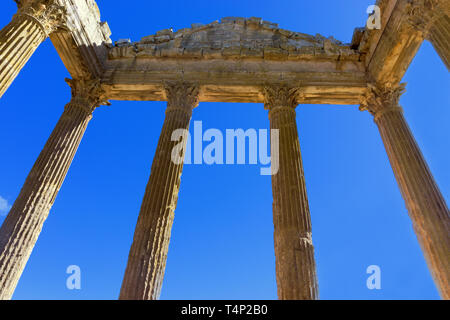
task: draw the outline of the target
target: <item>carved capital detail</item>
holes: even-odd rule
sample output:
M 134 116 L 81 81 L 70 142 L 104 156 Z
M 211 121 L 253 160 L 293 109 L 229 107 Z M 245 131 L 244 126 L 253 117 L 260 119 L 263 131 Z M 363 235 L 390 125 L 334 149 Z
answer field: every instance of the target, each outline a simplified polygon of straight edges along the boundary
M 32 0 L 28 1 L 21 1 L 17 3 L 19 8 L 16 16 L 25 16 L 34 20 L 40 27 L 47 37 L 58 28 L 65 26 L 67 21 L 66 11 L 65 7 L 59 5 L 56 0 Z
M 408 3 L 406 7 L 406 13 L 407 21 L 410 27 L 414 29 L 423 33 L 425 38 L 427 37 L 430 29 L 436 19 L 438 19 L 443 12 L 439 7 L 439 0 L 408 0 Z
M 300 88 L 296 87 L 289 86 L 285 84 L 277 84 L 275 85 L 265 85 L 263 89 L 264 93 L 264 104 L 265 108 L 271 110 L 275 108 L 282 107 L 286 107 L 291 108 L 294 110 L 297 105 L 300 98 L 301 92 Z
M 407 83 L 402 83 L 395 86 L 382 86 L 373 84 L 369 84 L 366 92 L 361 101 L 360 106 L 360 111 L 369 111 L 374 117 L 375 121 L 382 115 L 387 112 L 392 111 L 401 111 L 402 109 L 399 104 L 399 100 L 402 94 L 406 91 L 405 87 Z
M 92 113 L 95 108 L 100 105 L 110 105 L 106 96 L 106 92 L 105 92 L 99 79 L 82 79 L 78 80 L 70 79 L 65 79 L 71 88 L 72 92 L 72 99 L 71 103 L 75 103 L 85 110 L 88 114 Z
M 173 109 L 181 109 L 185 111 L 191 112 L 194 108 L 198 106 L 199 102 L 200 87 L 196 84 L 183 82 L 165 82 L 164 85 L 165 92 L 168 104 L 167 107 L 168 110 Z

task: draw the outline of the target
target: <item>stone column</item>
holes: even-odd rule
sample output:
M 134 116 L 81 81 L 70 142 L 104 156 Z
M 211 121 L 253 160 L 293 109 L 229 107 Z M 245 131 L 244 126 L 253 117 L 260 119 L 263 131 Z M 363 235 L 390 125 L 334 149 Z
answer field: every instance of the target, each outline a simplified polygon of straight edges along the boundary
M 449 71 L 450 69 L 450 17 L 444 14 L 435 21 L 432 26 L 429 33 L 428 38 L 446 66 Z
M 159 298 L 163 280 L 171 232 L 180 184 L 185 148 L 187 140 L 185 135 L 182 141 L 183 147 L 178 150 L 182 156 L 178 162 L 171 155 L 180 145 L 180 141 L 172 141 L 172 134 L 178 129 L 188 130 L 193 108 L 197 107 L 199 100 L 197 86 L 184 83 L 172 83 L 166 85 L 167 106 L 166 115 L 154 158 L 149 179 L 140 211 L 137 223 L 119 298 L 129 300 L 154 300 Z
M 428 39 L 432 44 L 438 54 L 448 69 L 450 70 L 450 39 L 449 35 L 450 31 L 450 0 L 409 0 L 409 1 L 406 7 L 406 15 L 409 26 L 413 28 L 413 32 L 420 31 L 424 39 Z
M 13 293 L 42 228 L 66 175 L 95 107 L 102 102 L 101 97 L 102 92 L 97 81 L 77 81 L 69 80 L 72 90 L 72 100 L 67 104 L 61 117 L 35 163 L 9 213 L 0 229 L 0 299 L 4 300 L 12 297 Z
M 65 23 L 65 12 L 64 8 L 58 5 L 55 0 L 30 0 L 19 2 L 19 7 L 18 11 L 14 16 L 11 22 L 0 31 L 0 97 L 2 96 L 37 48 L 57 27 Z
M 265 88 L 265 107 L 269 109 L 270 128 L 279 130 L 279 144 L 278 148 L 272 144 L 272 153 L 279 151 L 279 171 L 272 174 L 274 236 L 276 263 L 276 275 L 279 299 L 288 300 L 303 300 L 318 299 L 318 287 L 311 231 L 311 221 L 300 149 L 296 120 L 297 90 L 282 85 L 277 86 L 269 86 Z
M 392 168 L 413 224 L 414 229 L 433 277 L 442 297 L 450 300 L 450 289 L 449 285 L 450 273 L 450 219 L 449 210 L 445 201 L 409 128 L 403 116 L 402 108 L 398 104 L 400 95 L 404 92 L 404 84 L 396 87 L 379 87 L 371 85 L 361 105 L 361 110 L 368 110 L 373 116 L 378 127 L 390 161 Z

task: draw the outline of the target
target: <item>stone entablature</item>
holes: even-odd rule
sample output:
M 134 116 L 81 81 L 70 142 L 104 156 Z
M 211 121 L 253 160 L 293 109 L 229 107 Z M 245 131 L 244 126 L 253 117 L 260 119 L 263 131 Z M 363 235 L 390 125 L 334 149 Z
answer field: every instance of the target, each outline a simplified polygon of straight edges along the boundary
M 65 28 L 51 34 L 50 38 L 72 78 L 76 79 L 87 78 L 99 78 L 104 71 L 105 64 L 107 57 L 107 47 L 111 42 L 110 38 L 111 32 L 107 22 L 101 21 L 99 9 L 95 0 L 55 0 L 66 9 L 66 24 Z
M 229 59 L 257 59 L 280 60 L 319 59 L 346 60 L 361 61 L 361 55 L 358 51 L 350 48 L 350 44 L 344 44 L 332 37 L 326 38 L 320 35 L 312 36 L 279 28 L 278 24 L 262 20 L 261 18 L 253 18 L 228 17 L 208 24 L 192 24 L 191 28 L 181 29 L 175 32 L 171 29 L 160 30 L 154 35 L 147 36 L 135 43 L 130 43 L 125 40 L 116 42 L 116 46 L 110 49 L 108 55 L 109 59 L 134 58 L 164 58 Z
M 102 80 L 109 93 L 110 99 L 127 100 L 165 100 L 164 89 L 164 82 L 183 79 L 196 82 L 202 87 L 201 101 L 252 102 L 259 103 L 264 101 L 262 86 L 283 81 L 296 85 L 300 84 L 304 89 L 304 103 L 345 104 L 358 104 L 366 87 L 366 77 L 363 57 L 357 49 L 352 49 L 350 44 L 344 44 L 332 37 L 326 38 L 320 35 L 313 36 L 279 28 L 277 24 L 265 21 L 260 18 L 247 18 L 228 17 L 206 25 L 192 24 L 191 28 L 182 29 L 175 32 L 171 29 L 160 30 L 153 35 L 142 38 L 140 42 L 132 43 L 128 40 L 119 40 L 109 49 L 108 58 Z

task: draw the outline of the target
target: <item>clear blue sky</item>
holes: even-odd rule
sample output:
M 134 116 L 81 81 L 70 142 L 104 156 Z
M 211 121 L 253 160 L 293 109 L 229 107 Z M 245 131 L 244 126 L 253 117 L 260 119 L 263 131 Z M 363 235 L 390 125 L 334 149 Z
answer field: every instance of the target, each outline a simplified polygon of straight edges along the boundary
M 357 106 L 307 105 L 297 107 L 297 118 L 313 226 L 313 231 L 321 299 L 437 299 L 438 295 L 415 236 L 377 129 L 368 113 L 359 112 Z M 96 110 L 70 170 L 17 288 L 14 299 L 117 299 L 139 210 L 164 117 L 165 102 L 126 102 L 112 101 L 112 105 Z M 259 165 L 229 166 L 186 165 L 184 169 L 161 299 L 276 299 L 272 213 L 271 177 L 259 175 Z M 168 27 L 183 28 L 194 22 L 208 23 L 226 16 L 260 17 L 279 24 L 283 28 L 311 34 L 332 35 L 339 40 L 350 42 L 354 27 L 365 25 L 366 7 L 374 1 L 351 0 L 341 1 L 234 1 L 114 1 L 98 0 L 103 20 L 109 21 L 113 40 L 130 37 L 134 41 Z M 28 173 L 70 98 L 70 91 L 63 79 L 69 75 L 48 39 L 37 51 L 0 101 L 0 139 L 2 143 L 0 161 L 0 196 L 12 205 Z M 450 116 L 449 74 L 430 44 L 425 42 L 405 76 L 407 91 L 401 100 L 407 120 L 447 201 L 450 195 L 450 157 L 448 120 Z M 262 104 L 201 103 L 194 111 L 193 120 L 201 120 L 205 129 L 268 128 L 269 120 Z M 82 290 L 66 290 L 66 267 L 73 264 L 81 266 Z M 381 290 L 368 290 L 366 268 L 374 263 L 382 268 Z M 9 22 L 16 9 L 14 1 L 4 1 L 0 15 L 1 27 Z

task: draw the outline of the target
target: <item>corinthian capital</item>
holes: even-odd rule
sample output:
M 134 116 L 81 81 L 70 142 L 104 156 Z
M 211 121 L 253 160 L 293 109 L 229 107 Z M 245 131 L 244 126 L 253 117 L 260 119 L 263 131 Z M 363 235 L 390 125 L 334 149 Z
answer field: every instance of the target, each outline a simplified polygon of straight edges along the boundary
M 72 94 L 72 102 L 78 102 L 79 105 L 88 112 L 91 113 L 97 106 L 102 105 L 110 105 L 106 96 L 106 93 L 99 79 L 80 79 L 76 80 L 72 79 L 65 79 L 71 88 Z
M 17 16 L 25 16 L 35 20 L 45 34 L 47 36 L 53 32 L 58 28 L 64 26 L 66 23 L 66 9 L 62 6 L 60 6 L 56 0 L 23 0 L 21 1 L 17 1 L 19 10 L 18 8 Z
M 376 121 L 383 113 L 388 111 L 401 110 L 401 108 L 399 105 L 399 100 L 402 94 L 406 91 L 405 87 L 407 83 L 402 83 L 398 85 L 380 86 L 382 85 L 369 84 L 366 92 L 361 101 L 360 106 L 360 110 L 363 111 L 367 110 L 374 116 Z
M 167 109 L 182 109 L 186 111 L 190 111 L 199 105 L 199 95 L 200 93 L 199 86 L 195 84 L 183 82 L 165 82 L 164 87 L 168 104 Z
M 264 102 L 265 108 L 271 110 L 278 107 L 288 107 L 294 109 L 298 104 L 299 97 L 301 92 L 299 88 L 286 85 L 287 84 L 277 84 L 273 85 L 265 85 L 263 89 L 264 91 L 264 97 L 265 101 Z

